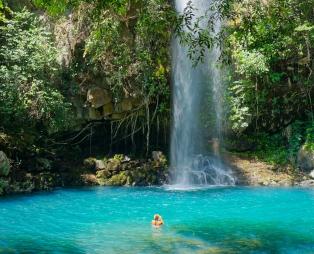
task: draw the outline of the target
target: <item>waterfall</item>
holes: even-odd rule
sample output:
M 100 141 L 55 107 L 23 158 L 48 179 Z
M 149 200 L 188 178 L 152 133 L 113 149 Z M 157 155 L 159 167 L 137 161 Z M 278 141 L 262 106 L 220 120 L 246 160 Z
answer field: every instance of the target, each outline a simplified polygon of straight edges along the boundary
M 216 65 L 220 52 L 218 47 L 214 47 L 211 51 L 206 53 L 204 62 L 194 66 L 192 61 L 188 56 L 188 49 L 184 46 L 180 44 L 179 38 L 174 38 L 172 44 L 173 88 L 173 118 L 171 138 L 171 155 L 172 183 L 184 186 L 197 185 L 233 185 L 235 181 L 229 168 L 223 164 L 218 155 L 214 156 L 208 156 L 200 155 L 203 153 L 205 144 L 201 129 L 200 115 L 207 112 L 201 112 L 202 108 L 202 101 L 206 93 L 206 89 L 210 88 L 213 102 L 212 109 L 215 113 L 215 122 L 214 131 L 218 144 L 221 139 L 221 125 L 223 112 L 221 100 L 222 94 L 222 86 L 220 69 Z M 195 18 L 199 17 L 204 14 L 213 0 L 191 0 L 194 10 Z M 175 6 L 178 13 L 183 13 L 185 7 L 190 0 L 175 0 Z M 216 33 L 220 28 L 220 21 L 217 21 L 215 25 Z

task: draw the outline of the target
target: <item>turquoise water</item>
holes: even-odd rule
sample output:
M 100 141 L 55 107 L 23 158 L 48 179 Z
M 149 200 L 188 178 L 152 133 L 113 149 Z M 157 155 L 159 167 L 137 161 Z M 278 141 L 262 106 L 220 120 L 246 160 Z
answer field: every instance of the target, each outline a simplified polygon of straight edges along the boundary
M 31 195 L 10 197 L 0 199 L 0 253 L 139 253 L 314 253 L 314 189 L 272 188 L 216 188 L 187 191 L 170 190 L 165 188 L 108 188 L 96 187 L 79 189 L 60 189 L 50 193 L 43 193 Z M 159 229 L 152 228 L 150 223 L 154 213 L 160 213 L 166 222 L 165 226 Z

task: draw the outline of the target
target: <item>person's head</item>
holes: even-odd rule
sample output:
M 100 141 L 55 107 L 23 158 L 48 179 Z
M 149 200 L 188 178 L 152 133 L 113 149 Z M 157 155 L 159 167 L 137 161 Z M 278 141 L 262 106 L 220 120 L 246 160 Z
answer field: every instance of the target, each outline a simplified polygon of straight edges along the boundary
M 160 215 L 159 214 L 155 214 L 154 216 L 154 220 L 158 221 L 160 219 Z

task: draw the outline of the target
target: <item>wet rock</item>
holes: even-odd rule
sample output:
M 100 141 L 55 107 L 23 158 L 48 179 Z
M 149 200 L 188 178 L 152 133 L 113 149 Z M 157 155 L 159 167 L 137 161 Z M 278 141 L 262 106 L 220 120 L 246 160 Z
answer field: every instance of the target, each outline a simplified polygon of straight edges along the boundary
M 0 176 L 7 176 L 10 172 L 10 162 L 8 158 L 4 152 L 2 151 L 0 151 Z
M 309 150 L 304 146 L 302 146 L 298 153 L 297 161 L 298 165 L 299 168 L 305 171 L 309 171 L 314 170 L 314 151 Z

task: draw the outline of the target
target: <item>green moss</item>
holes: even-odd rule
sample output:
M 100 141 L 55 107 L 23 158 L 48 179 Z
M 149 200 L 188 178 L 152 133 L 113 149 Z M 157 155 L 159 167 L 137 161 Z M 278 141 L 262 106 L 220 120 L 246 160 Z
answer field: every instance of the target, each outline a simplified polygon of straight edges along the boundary
M 113 176 L 107 181 L 106 185 L 118 186 L 122 186 L 126 184 L 128 179 L 128 177 L 125 172 L 122 172 L 118 174 Z
M 124 155 L 122 154 L 118 154 L 114 155 L 114 157 L 112 159 L 119 162 L 122 162 L 124 158 Z

